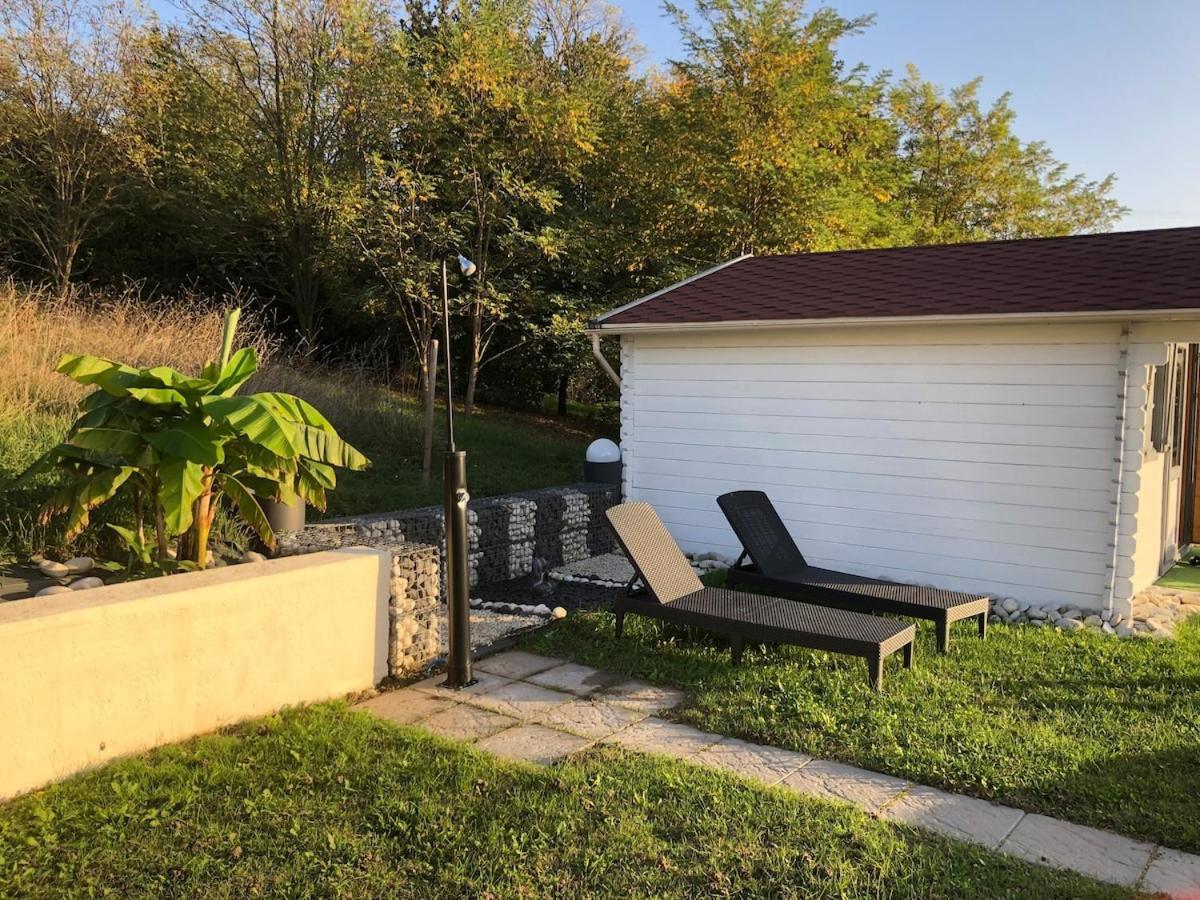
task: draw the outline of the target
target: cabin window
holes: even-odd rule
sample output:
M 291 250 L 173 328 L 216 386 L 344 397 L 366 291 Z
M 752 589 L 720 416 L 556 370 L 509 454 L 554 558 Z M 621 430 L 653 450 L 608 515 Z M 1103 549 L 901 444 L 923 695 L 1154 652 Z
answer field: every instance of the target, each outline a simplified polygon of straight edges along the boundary
M 1168 441 L 1168 420 L 1167 415 L 1168 405 L 1170 370 L 1167 363 L 1154 367 L 1152 377 L 1152 414 L 1150 432 L 1150 443 L 1153 450 L 1160 453 L 1166 449 Z
M 1150 445 L 1155 452 L 1162 453 L 1170 451 L 1172 465 L 1178 465 L 1182 458 L 1183 428 L 1186 352 L 1183 346 L 1172 347 L 1168 362 L 1153 368 L 1151 389 L 1152 401 L 1150 436 Z

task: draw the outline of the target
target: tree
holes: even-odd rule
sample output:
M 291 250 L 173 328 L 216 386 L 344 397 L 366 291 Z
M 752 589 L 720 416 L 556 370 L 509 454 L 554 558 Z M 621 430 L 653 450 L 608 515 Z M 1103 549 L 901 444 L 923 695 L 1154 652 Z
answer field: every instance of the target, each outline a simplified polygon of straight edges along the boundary
M 671 64 L 669 75 L 651 97 L 647 133 L 652 143 L 645 161 L 646 178 L 664 187 L 647 186 L 660 211 L 652 230 L 657 243 L 679 257 L 706 263 L 749 252 L 790 252 L 883 244 L 891 242 L 890 200 L 898 180 L 894 130 L 881 111 L 883 85 L 880 80 L 866 81 L 858 68 L 847 72 L 834 47 L 841 38 L 868 25 L 869 18 L 847 19 L 826 8 L 808 14 L 799 0 L 697 0 L 695 21 L 678 6 L 666 4 L 680 29 L 688 55 Z
M 206 82 L 215 96 L 234 102 L 246 117 L 264 176 L 262 180 L 281 246 L 286 281 L 282 286 L 302 333 L 312 338 L 317 332 L 324 302 L 321 257 L 329 236 L 333 206 L 329 199 L 345 179 L 354 178 L 361 169 L 363 132 L 372 126 L 372 74 L 384 43 L 381 38 L 385 22 L 382 11 L 367 0 L 195 0 L 183 49 L 196 77 Z
M 921 78 L 916 67 L 909 66 L 906 78 L 890 93 L 890 107 L 903 136 L 902 156 L 909 178 L 900 198 L 916 244 L 1050 236 L 1109 230 L 1126 210 L 1111 196 L 1116 179 L 1112 174 L 1099 181 L 1087 181 L 1082 175 L 1069 175 L 1066 164 L 1057 161 L 1042 142 L 1022 143 L 1012 130 L 1015 115 L 1006 92 L 985 111 L 979 101 L 980 78 L 946 92 Z
M 77 271 L 81 245 L 110 224 L 113 204 L 122 186 L 139 166 L 139 146 L 133 134 L 122 125 L 123 65 L 129 62 L 131 27 L 119 6 L 86 6 L 76 0 L 7 0 L 0 10 L 0 206 L 17 226 L 16 238 L 36 247 L 39 266 L 59 293 L 65 293 Z

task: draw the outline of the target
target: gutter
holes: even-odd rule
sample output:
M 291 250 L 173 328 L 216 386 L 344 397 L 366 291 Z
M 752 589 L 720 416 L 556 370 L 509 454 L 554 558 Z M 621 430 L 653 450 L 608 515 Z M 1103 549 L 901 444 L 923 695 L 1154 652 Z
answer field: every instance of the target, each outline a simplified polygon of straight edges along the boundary
M 592 353 L 600 367 L 614 384 L 620 389 L 621 384 L 621 379 L 613 369 L 601 350 L 600 343 L 601 336 L 599 332 L 593 330 L 588 332 L 590 336 L 591 340 Z
M 794 328 L 809 329 L 855 326 L 988 324 L 1051 324 L 1060 322 L 1095 323 L 1141 321 L 1182 321 L 1195 322 L 1200 320 L 1200 308 L 1191 309 L 1129 310 L 1115 311 L 935 315 L 875 317 L 850 317 L 819 319 L 802 319 L 744 320 L 701 322 L 605 324 L 603 319 L 615 314 L 618 309 L 591 324 L 587 333 L 617 334 L 643 332 L 671 333 L 676 332 Z

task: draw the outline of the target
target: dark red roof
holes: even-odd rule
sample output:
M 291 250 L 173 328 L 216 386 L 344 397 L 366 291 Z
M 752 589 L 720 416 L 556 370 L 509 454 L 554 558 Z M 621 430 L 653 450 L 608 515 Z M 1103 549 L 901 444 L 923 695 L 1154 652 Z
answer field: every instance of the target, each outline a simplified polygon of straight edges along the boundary
M 887 317 L 1111 312 L 1200 309 L 1200 226 L 1039 239 L 744 258 L 598 320 L 602 326 Z

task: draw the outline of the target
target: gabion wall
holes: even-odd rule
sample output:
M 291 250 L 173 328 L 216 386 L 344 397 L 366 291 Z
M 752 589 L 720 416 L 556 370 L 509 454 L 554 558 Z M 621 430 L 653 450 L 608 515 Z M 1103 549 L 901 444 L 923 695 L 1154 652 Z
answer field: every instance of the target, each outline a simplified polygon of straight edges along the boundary
M 469 503 L 469 561 L 472 585 L 489 584 L 529 574 L 534 557 L 540 557 L 553 567 L 614 551 L 615 545 L 603 513 L 619 501 L 616 485 L 582 483 L 484 499 Z M 443 511 L 439 506 L 333 520 L 309 526 L 301 532 L 280 536 L 279 555 L 293 555 L 341 546 L 360 545 L 384 547 L 400 544 L 421 544 L 444 547 Z
M 439 656 L 440 568 L 438 550 L 432 546 L 407 544 L 386 548 L 392 551 L 389 612 L 389 673 L 397 675 L 422 668 Z

